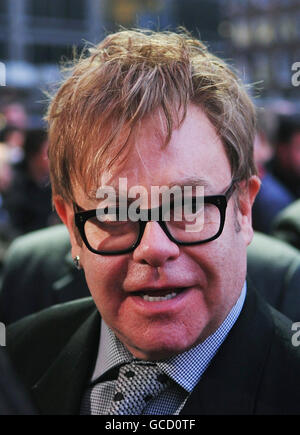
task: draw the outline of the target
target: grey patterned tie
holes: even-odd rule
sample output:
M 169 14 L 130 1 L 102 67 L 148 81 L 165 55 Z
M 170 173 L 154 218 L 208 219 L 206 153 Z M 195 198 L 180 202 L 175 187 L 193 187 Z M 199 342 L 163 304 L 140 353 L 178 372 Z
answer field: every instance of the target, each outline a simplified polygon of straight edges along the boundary
M 120 367 L 119 374 L 116 384 L 114 397 L 109 411 L 109 415 L 140 415 L 149 401 L 167 388 L 171 383 L 167 375 L 162 372 L 156 364 L 145 363 L 141 362 L 133 362 Z

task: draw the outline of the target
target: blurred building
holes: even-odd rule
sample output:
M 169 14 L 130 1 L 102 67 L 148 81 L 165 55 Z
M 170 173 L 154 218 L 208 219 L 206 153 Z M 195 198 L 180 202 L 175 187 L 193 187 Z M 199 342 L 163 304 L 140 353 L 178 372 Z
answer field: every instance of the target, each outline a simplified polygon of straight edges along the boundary
M 26 104 L 29 112 L 33 114 L 33 119 L 40 119 L 41 104 L 35 103 L 43 98 L 41 90 L 58 81 L 60 77 L 58 64 L 63 57 L 72 58 L 72 46 L 82 47 L 85 40 L 94 41 L 96 35 L 100 35 L 102 31 L 102 2 L 90 0 L 0 0 L 0 61 L 6 65 L 6 87 L 1 88 L 2 100 L 17 99 Z
M 300 0 L 222 0 L 223 21 L 220 26 L 221 33 L 227 40 L 229 44 L 228 56 L 234 58 L 236 66 L 241 72 L 247 82 L 258 82 L 257 88 L 263 98 L 286 98 L 295 102 L 299 101 L 300 87 L 292 86 L 291 79 L 293 62 L 300 62 Z
M 156 0 L 41 0 L 0 0 L 0 60 L 6 64 L 7 70 L 7 86 L 30 87 L 34 84 L 51 82 L 55 76 L 57 65 L 63 57 L 72 58 L 72 47 L 82 48 L 86 42 L 97 42 L 108 32 L 114 30 L 118 24 L 127 27 L 139 25 L 143 27 L 165 27 L 173 23 L 172 14 L 172 6 L 174 0 L 160 1 Z
M 291 101 L 299 101 L 300 86 L 296 87 L 291 84 L 293 62 L 300 62 L 300 0 L 0 0 L 0 61 L 6 65 L 6 87 L 0 86 L 0 99 L 17 99 L 25 102 L 33 122 L 41 119 L 44 97 L 41 90 L 53 86 L 60 81 L 59 64 L 62 59 L 71 59 L 74 46 L 80 50 L 86 42 L 97 42 L 107 33 L 116 30 L 119 25 L 126 27 L 143 27 L 155 29 L 173 29 L 181 25 L 206 42 L 212 51 L 235 65 L 247 83 L 255 83 L 260 96 L 266 99 L 286 98 Z
M 41 102 L 46 99 L 41 90 L 50 89 L 60 81 L 59 64 L 63 59 L 71 59 L 74 47 L 81 49 L 87 41 L 92 43 L 101 40 L 106 33 L 116 30 L 120 24 L 125 27 L 139 27 L 157 29 L 167 29 L 171 30 L 180 25 L 184 26 L 206 42 L 212 50 L 221 56 L 224 49 L 224 44 L 218 30 L 221 17 L 219 4 L 223 0 L 37 0 L 0 0 L 0 61 L 6 65 L 6 87 L 0 87 L 0 103 L 6 100 L 18 100 L 24 103 L 30 115 L 31 124 L 39 124 L 44 106 Z

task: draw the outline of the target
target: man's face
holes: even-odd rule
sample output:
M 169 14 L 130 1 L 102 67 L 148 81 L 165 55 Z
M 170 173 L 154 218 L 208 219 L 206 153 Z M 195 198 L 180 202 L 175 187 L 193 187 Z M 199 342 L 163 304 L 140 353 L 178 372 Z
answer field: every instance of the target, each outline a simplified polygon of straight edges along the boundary
M 89 289 L 104 320 L 135 357 L 146 359 L 162 359 L 187 350 L 207 337 L 221 324 L 240 294 L 246 274 L 246 248 L 252 237 L 251 220 L 251 205 L 258 188 L 256 177 L 250 184 L 250 188 L 245 189 L 240 209 L 235 206 L 234 196 L 229 200 L 223 234 L 214 241 L 190 247 L 178 245 L 170 241 L 157 222 L 148 222 L 141 242 L 134 252 L 115 256 L 102 256 L 90 252 L 84 244 L 78 244 L 72 228 L 72 207 L 65 206 L 66 213 L 60 213 L 70 230 L 73 256 L 79 255 Z M 158 117 L 150 118 L 142 122 L 135 138 L 130 157 L 122 167 L 103 174 L 102 183 L 116 187 L 120 178 L 127 177 L 128 187 L 142 185 L 150 192 L 151 186 L 185 185 L 188 179 L 198 179 L 205 183 L 205 195 L 222 194 L 231 183 L 231 169 L 222 144 L 204 113 L 198 108 L 190 106 L 185 120 L 180 128 L 173 131 L 170 143 L 162 150 L 162 136 L 158 134 Z M 86 198 L 82 191 L 78 191 L 75 202 L 84 209 L 95 209 L 98 204 Z M 162 296 L 168 293 L 177 293 L 174 298 L 157 302 L 144 300 L 140 292 L 154 296 Z

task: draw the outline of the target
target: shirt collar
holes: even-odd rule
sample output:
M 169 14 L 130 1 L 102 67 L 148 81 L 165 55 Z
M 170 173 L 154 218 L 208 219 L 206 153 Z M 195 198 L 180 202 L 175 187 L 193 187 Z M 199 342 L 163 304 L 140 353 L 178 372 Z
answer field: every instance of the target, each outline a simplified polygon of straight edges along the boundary
M 188 392 L 191 392 L 198 382 L 231 329 L 238 318 L 242 309 L 246 295 L 246 281 L 238 299 L 223 322 L 216 331 L 203 342 L 186 351 L 167 360 L 158 361 L 158 365 L 167 375 Z M 128 363 L 136 359 L 133 356 L 115 335 L 102 319 L 100 339 L 98 354 L 94 371 L 91 381 L 94 382 L 109 370 L 122 364 Z

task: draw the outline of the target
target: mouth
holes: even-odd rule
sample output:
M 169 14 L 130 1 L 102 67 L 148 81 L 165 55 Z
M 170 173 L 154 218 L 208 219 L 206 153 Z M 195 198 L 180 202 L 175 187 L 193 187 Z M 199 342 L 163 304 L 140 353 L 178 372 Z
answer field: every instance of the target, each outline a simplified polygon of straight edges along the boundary
M 175 288 L 171 289 L 158 290 L 160 289 L 152 290 L 151 289 L 142 291 L 136 293 L 135 296 L 141 297 L 144 301 L 149 302 L 161 302 L 170 300 L 175 298 L 179 295 L 178 294 L 185 290 L 187 288 L 178 288 L 174 289 Z
M 168 316 L 178 314 L 180 311 L 185 309 L 189 304 L 193 303 L 195 291 L 199 292 L 195 286 L 191 286 L 187 287 L 167 287 L 153 288 L 149 287 L 129 293 L 125 301 L 127 312 L 132 309 L 132 312 L 138 312 L 140 315 L 153 318 L 157 315 L 161 316 L 163 315 Z

